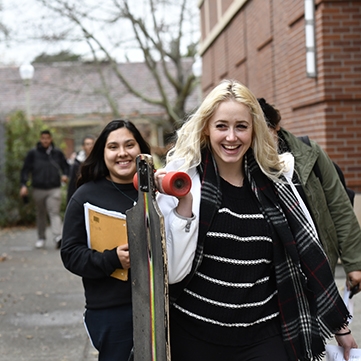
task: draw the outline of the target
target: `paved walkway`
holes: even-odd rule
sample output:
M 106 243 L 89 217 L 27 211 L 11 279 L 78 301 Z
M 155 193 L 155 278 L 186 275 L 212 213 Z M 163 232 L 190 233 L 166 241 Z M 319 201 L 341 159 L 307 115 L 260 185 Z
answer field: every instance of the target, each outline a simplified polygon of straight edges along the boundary
M 88 361 L 97 360 L 97 353 L 90 344 L 82 320 L 82 316 L 84 309 L 84 299 L 81 278 L 76 276 L 65 270 L 61 261 L 59 252 L 50 241 L 43 250 L 34 249 L 36 234 L 35 229 L 18 228 L 0 231 L 0 361 Z M 49 233 L 48 239 L 52 239 Z
M 97 353 L 91 346 L 82 322 L 82 316 L 84 309 L 84 297 L 81 279 L 64 269 L 59 253 L 49 241 L 44 250 L 33 249 L 36 238 L 36 231 L 32 228 L 17 228 L 12 229 L 0 230 L 0 361 L 97 361 Z M 354 319 L 350 327 L 361 348 L 361 294 L 355 296 Z M 336 280 L 341 292 L 345 280 L 343 270 L 339 267 L 336 273 Z

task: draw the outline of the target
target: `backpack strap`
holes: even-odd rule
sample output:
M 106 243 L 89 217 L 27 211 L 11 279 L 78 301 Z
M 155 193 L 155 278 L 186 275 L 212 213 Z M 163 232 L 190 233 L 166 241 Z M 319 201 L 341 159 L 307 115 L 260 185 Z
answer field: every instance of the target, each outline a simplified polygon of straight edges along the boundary
M 319 167 L 317 161 L 316 161 L 313 167 L 313 171 L 317 178 L 319 178 L 319 179 L 322 184 L 322 175 Z M 304 143 L 311 147 L 310 139 L 309 139 L 308 135 L 304 135 L 306 136 L 299 136 L 298 139 L 299 139 Z

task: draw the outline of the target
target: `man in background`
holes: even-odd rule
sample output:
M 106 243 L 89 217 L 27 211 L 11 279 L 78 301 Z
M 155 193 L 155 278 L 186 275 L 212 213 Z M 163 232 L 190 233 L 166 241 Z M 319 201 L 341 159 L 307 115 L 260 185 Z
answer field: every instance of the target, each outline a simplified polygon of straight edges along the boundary
M 79 174 L 81 164 L 83 163 L 90 153 L 94 145 L 95 139 L 94 135 L 88 135 L 83 138 L 82 149 L 76 156 L 72 165 L 70 169 L 68 186 L 67 195 L 67 204 L 70 200 L 77 187 L 76 185 Z
M 21 183 L 20 196 L 24 197 L 28 196 L 28 185 L 29 177 L 31 177 L 32 193 L 35 202 L 38 239 L 35 244 L 35 248 L 44 248 L 46 240 L 46 230 L 48 218 L 49 217 L 53 240 L 57 249 L 60 248 L 62 233 L 62 222 L 60 214 L 61 202 L 61 182 L 66 182 L 69 170 L 69 166 L 62 151 L 54 145 L 50 130 L 43 130 L 40 134 L 40 139 L 35 148 L 31 149 L 27 154 L 21 172 Z

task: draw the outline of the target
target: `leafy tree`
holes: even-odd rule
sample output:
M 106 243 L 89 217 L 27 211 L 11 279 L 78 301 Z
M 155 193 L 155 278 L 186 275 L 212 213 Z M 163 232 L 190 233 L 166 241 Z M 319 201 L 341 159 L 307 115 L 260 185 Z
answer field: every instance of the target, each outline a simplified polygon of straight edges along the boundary
M 0 207 L 0 226 L 7 226 L 15 225 L 23 223 L 26 224 L 31 224 L 35 221 L 34 205 L 32 201 L 26 205 L 19 196 L 20 182 L 20 171 L 26 154 L 29 149 L 34 146 L 34 139 L 37 139 L 39 127 L 38 122 L 31 128 L 26 120 L 24 112 L 18 112 L 11 116 L 9 121 L 5 125 L 5 137 L 6 141 L 5 154 L 5 165 L 4 169 L 5 177 L 5 181 L 3 185 L 5 197 Z
M 9 34 L 9 30 L 7 26 L 5 26 L 5 25 L 1 20 L 0 22 L 0 39 L 5 38 L 7 38 Z M 3 9 L 2 3 L 0 3 L 0 15 Z
M 34 59 L 33 63 L 44 63 L 63 62 L 72 62 L 81 60 L 81 55 L 73 54 L 71 52 L 67 51 L 60 51 L 59 53 L 51 55 L 43 53 L 39 55 Z

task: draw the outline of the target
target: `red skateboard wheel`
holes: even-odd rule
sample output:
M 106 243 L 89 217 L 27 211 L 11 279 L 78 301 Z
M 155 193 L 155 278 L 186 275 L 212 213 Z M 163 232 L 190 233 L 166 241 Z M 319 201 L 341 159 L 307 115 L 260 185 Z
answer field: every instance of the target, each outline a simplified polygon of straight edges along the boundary
M 164 177 L 162 183 L 163 188 L 165 193 L 178 197 L 182 197 L 189 193 L 189 192 L 191 188 L 191 180 L 188 174 L 184 172 L 179 172 L 173 171 L 175 172 L 168 172 Z
M 137 171 L 134 175 L 133 180 L 133 184 L 134 188 L 138 190 L 138 176 Z
M 191 179 L 187 173 L 183 172 L 172 171 L 167 173 L 164 177 L 162 183 L 163 188 L 165 193 L 171 195 L 178 197 L 182 197 L 189 193 L 191 186 Z M 133 184 L 136 189 L 138 189 L 138 176 L 136 172 L 133 178 Z

